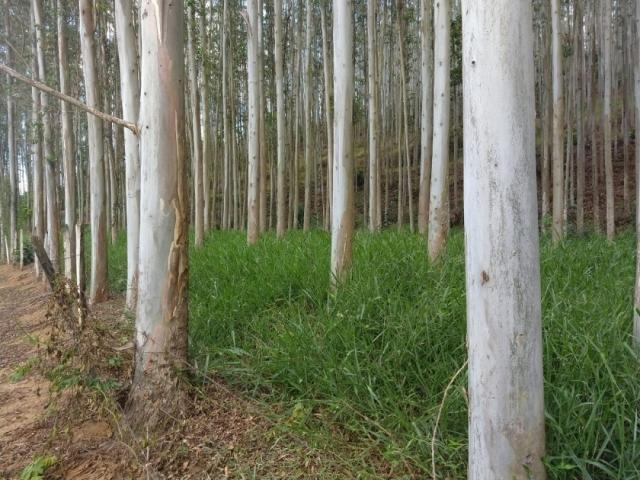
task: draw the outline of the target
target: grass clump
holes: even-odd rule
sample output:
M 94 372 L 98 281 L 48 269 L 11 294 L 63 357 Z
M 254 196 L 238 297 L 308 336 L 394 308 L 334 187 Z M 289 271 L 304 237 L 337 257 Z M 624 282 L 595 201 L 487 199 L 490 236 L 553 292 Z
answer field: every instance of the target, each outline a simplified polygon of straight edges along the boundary
M 348 460 L 362 476 L 377 476 L 371 465 L 371 457 L 384 464 L 386 477 L 425 476 L 431 472 L 431 434 L 445 387 L 466 358 L 465 338 L 464 239 L 461 230 L 454 230 L 440 264 L 429 265 L 423 238 L 405 231 L 390 230 L 374 235 L 360 231 L 355 238 L 352 278 L 334 295 L 329 292 L 329 236 L 322 231 L 287 233 L 281 241 L 269 232 L 254 247 L 247 247 L 243 232 L 212 232 L 203 248 L 190 251 L 190 352 L 199 369 L 221 376 L 229 383 L 268 405 L 285 428 L 325 438 L 339 438 L 355 446 Z M 569 238 L 560 248 L 553 249 L 548 238 L 541 239 L 547 453 L 545 460 L 550 478 L 628 479 L 640 477 L 639 361 L 631 346 L 632 299 L 634 278 L 635 235 L 623 232 L 612 245 L 600 237 Z M 467 427 L 466 381 L 463 374 L 449 393 L 438 429 L 436 464 L 440 475 L 460 479 L 466 475 Z

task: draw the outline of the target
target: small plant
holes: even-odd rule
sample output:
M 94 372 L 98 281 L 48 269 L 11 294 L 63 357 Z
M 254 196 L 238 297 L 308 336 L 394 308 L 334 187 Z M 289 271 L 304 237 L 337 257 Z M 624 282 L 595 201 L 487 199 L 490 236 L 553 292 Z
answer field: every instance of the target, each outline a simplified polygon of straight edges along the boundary
M 37 363 L 37 358 L 33 357 L 26 361 L 19 364 L 9 377 L 10 383 L 16 383 L 24 379 L 31 370 Z
M 23 470 L 20 476 L 20 480 L 42 480 L 47 469 L 54 465 L 57 461 L 56 457 L 51 455 L 44 456 L 38 456 L 27 466 Z

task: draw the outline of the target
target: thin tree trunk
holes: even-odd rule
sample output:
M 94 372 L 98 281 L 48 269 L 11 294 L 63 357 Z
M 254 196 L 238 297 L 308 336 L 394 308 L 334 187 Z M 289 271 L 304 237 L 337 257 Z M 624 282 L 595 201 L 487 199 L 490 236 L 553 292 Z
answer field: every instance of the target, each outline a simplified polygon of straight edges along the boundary
M 127 273 L 127 284 L 126 305 L 129 310 L 133 311 L 136 307 L 137 297 L 140 219 L 140 163 L 139 138 L 128 129 L 124 134 L 126 189 Z M 138 55 L 137 51 L 138 43 L 134 27 L 134 8 L 131 0 L 115 0 L 115 11 L 116 31 L 120 72 L 122 107 L 123 116 L 138 121 L 140 106 L 140 84 Z
M 379 192 L 380 185 L 379 168 L 379 90 L 377 56 L 377 17 L 376 8 L 377 0 L 367 0 L 367 46 L 368 80 L 369 98 L 368 102 L 369 110 L 369 223 L 369 229 L 373 232 L 379 231 L 381 227 L 378 215 L 379 207 L 378 202 L 380 197 Z
M 354 88 L 353 43 L 353 29 L 352 25 L 353 9 L 352 0 L 333 0 L 333 34 L 334 56 L 334 110 L 335 114 L 334 159 L 334 175 L 333 208 L 331 238 L 331 283 L 335 287 L 346 279 L 351 263 L 354 220 L 353 159 L 352 117 Z
M 285 116 L 283 66 L 284 53 L 282 15 L 282 0 L 275 0 L 274 5 L 274 13 L 275 19 L 274 26 L 276 87 L 277 141 L 277 201 L 276 212 L 277 218 L 276 233 L 279 238 L 283 236 L 286 229 L 285 183 L 286 168 L 285 145 Z
M 449 228 L 448 182 L 449 152 L 450 93 L 450 0 L 438 0 L 435 4 L 435 39 L 434 49 L 435 61 L 434 84 L 434 102 L 433 163 L 431 179 L 428 242 L 428 253 L 431 261 L 435 261 L 441 254 L 445 246 Z
M 306 31 L 305 52 L 304 75 L 304 104 L 305 126 L 305 182 L 304 186 L 305 190 L 304 205 L 303 231 L 307 232 L 310 228 L 311 212 L 311 171 L 312 167 L 311 130 L 311 52 L 312 20 L 312 5 L 311 0 L 306 0 Z
M 333 94 L 332 90 L 332 58 L 329 52 L 325 9 L 327 1 L 323 0 L 323 4 L 320 5 L 321 18 L 323 63 L 324 85 L 325 115 L 327 139 L 327 176 L 326 183 L 327 199 L 325 215 L 325 228 L 329 231 L 331 223 L 332 202 L 333 156 L 333 122 L 332 99 Z
M 564 237 L 563 205 L 564 201 L 563 159 L 564 141 L 564 113 L 562 45 L 561 40 L 561 21 L 560 0 L 551 0 L 552 10 L 552 46 L 553 68 L 553 137 L 552 146 L 553 152 L 552 156 L 553 172 L 552 178 L 553 184 L 553 205 L 552 212 L 553 220 L 552 235 L 554 244 L 559 243 Z
M 104 161 L 103 126 L 101 119 L 91 115 L 87 116 L 88 126 L 90 198 L 91 248 L 91 277 L 89 298 L 91 303 L 97 303 L 106 299 L 107 293 L 107 251 L 106 228 Z M 97 108 L 100 96 L 97 75 L 95 42 L 94 37 L 95 28 L 94 23 L 94 4 L 89 0 L 79 0 L 80 14 L 80 41 L 87 102 L 89 106 Z
M 430 194 L 433 129 L 433 52 L 432 48 L 433 36 L 433 2 L 429 0 L 421 0 L 421 17 L 420 22 L 421 44 L 421 121 L 420 176 L 418 208 L 418 230 L 422 235 L 426 235 L 429 216 L 429 202 Z
M 192 170 L 194 172 L 193 181 L 194 194 L 195 234 L 195 246 L 199 247 L 203 245 L 204 237 L 204 211 L 203 190 L 202 167 L 203 162 L 200 117 L 200 104 L 198 84 L 197 79 L 198 75 L 197 68 L 197 62 L 195 50 L 195 7 L 193 3 L 190 3 L 188 9 L 188 36 L 187 45 L 189 72 L 189 86 L 191 113 L 191 122 L 192 130 L 191 134 L 193 147 Z
M 247 223 L 247 241 L 250 245 L 257 243 L 260 231 L 259 226 L 259 184 L 260 180 L 259 171 L 259 153 L 260 148 L 259 139 L 259 111 L 260 107 L 259 88 L 259 58 L 258 24 L 259 20 L 258 0 L 247 0 L 247 26 L 248 34 L 247 41 L 248 105 L 248 170 L 247 203 L 248 212 Z
M 614 189 L 613 182 L 612 141 L 611 118 L 612 67 L 611 53 L 612 43 L 611 34 L 612 36 L 611 0 L 603 0 L 603 49 L 604 53 L 603 57 L 604 88 L 603 101 L 603 114 L 602 118 L 604 134 L 604 142 L 603 147 L 604 153 L 605 175 L 606 205 L 606 228 L 607 238 L 612 241 L 615 234 Z

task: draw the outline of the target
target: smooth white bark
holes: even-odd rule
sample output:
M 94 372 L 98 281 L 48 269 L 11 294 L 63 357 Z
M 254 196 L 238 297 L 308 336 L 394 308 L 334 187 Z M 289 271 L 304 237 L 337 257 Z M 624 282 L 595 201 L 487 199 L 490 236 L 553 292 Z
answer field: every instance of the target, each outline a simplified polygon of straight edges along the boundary
M 151 389 L 156 394 L 166 394 L 176 384 L 167 379 L 175 377 L 175 368 L 181 368 L 186 360 L 187 338 L 187 268 L 188 227 L 187 157 L 185 123 L 183 30 L 184 10 L 181 2 L 160 1 L 141 12 L 141 42 L 143 46 L 141 58 L 141 104 L 140 109 L 141 183 L 140 264 L 136 328 L 137 350 L 134 393 Z M 151 402 L 158 399 L 142 395 L 138 400 Z
M 103 125 L 102 120 L 88 113 L 87 118 L 88 125 L 90 200 L 91 250 L 91 272 L 89 300 L 93 303 L 99 302 L 107 298 L 107 231 L 105 179 L 103 135 Z M 92 107 L 99 108 L 100 100 L 97 75 L 94 15 L 94 6 L 92 0 L 79 0 L 80 16 L 80 42 L 87 104 Z
M 368 216 L 369 228 L 373 233 L 381 229 L 380 207 L 378 204 L 380 197 L 379 191 L 380 187 L 379 162 L 379 135 L 380 131 L 379 110 L 379 91 L 377 57 L 377 6 L 378 0 L 367 0 L 367 77 L 368 81 L 369 133 L 369 208 Z
M 282 15 L 282 0 L 274 0 L 274 37 L 276 85 L 276 95 L 277 135 L 277 192 L 276 213 L 277 217 L 276 232 L 278 237 L 282 237 L 286 229 L 285 184 L 286 163 L 285 152 L 285 135 L 286 131 L 285 118 L 284 79 L 283 69 L 284 55 Z
M 429 258 L 433 261 L 439 257 L 445 246 L 449 228 L 449 213 L 448 188 L 450 105 L 450 13 L 451 9 L 450 0 L 434 0 L 434 23 L 435 27 L 434 50 L 435 63 L 434 67 L 433 124 L 433 151 L 429 209 L 428 250 Z
M 469 479 L 545 479 L 545 474 L 541 459 L 544 453 L 544 424 L 540 277 L 536 182 L 533 42 L 531 3 L 508 0 L 462 0 L 463 25 L 464 145 L 464 185 L 467 313 L 469 360 Z
M 331 279 L 334 286 L 345 280 L 351 263 L 354 220 L 353 154 L 352 121 L 354 86 L 353 43 L 353 9 L 352 0 L 333 0 L 333 34 L 334 56 L 334 147 L 333 204 L 331 238 Z
M 553 94 L 552 165 L 552 236 L 554 243 L 560 242 L 564 237 L 565 232 L 564 221 L 564 163 L 563 159 L 564 141 L 564 106 L 563 83 L 563 56 L 561 38 L 561 23 L 560 0 L 551 0 L 552 36 L 552 72 Z
M 75 145 L 71 112 L 66 102 L 60 100 L 60 119 L 62 134 L 62 161 L 64 180 L 64 226 L 65 230 L 64 237 L 64 258 L 65 276 L 71 280 L 75 280 L 75 259 L 76 253 L 75 242 L 76 204 Z M 66 2 L 62 0 L 57 0 L 57 26 L 60 92 L 69 95 L 67 48 L 65 13 Z
M 139 140 L 128 128 L 124 131 L 126 208 L 127 252 L 127 284 L 126 305 L 128 309 L 134 310 L 136 306 L 139 250 L 140 212 L 140 163 Z M 133 21 L 134 9 L 133 0 L 115 0 L 115 9 L 116 31 L 120 72 L 122 107 L 123 116 L 130 121 L 137 121 L 139 116 L 140 102 L 140 76 L 138 56 L 137 39 Z

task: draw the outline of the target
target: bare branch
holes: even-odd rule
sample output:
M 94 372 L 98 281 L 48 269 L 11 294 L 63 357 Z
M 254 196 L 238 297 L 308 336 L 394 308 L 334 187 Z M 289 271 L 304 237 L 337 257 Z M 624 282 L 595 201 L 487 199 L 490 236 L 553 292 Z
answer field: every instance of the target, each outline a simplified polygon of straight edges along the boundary
M 129 129 L 137 136 L 139 133 L 139 128 L 136 124 L 102 112 L 72 97 L 57 91 L 45 84 L 25 76 L 16 71 L 4 64 L 0 62 L 0 70 L 8 75 L 21 81 L 46 93 L 68 103 L 101 119 L 124 127 Z

